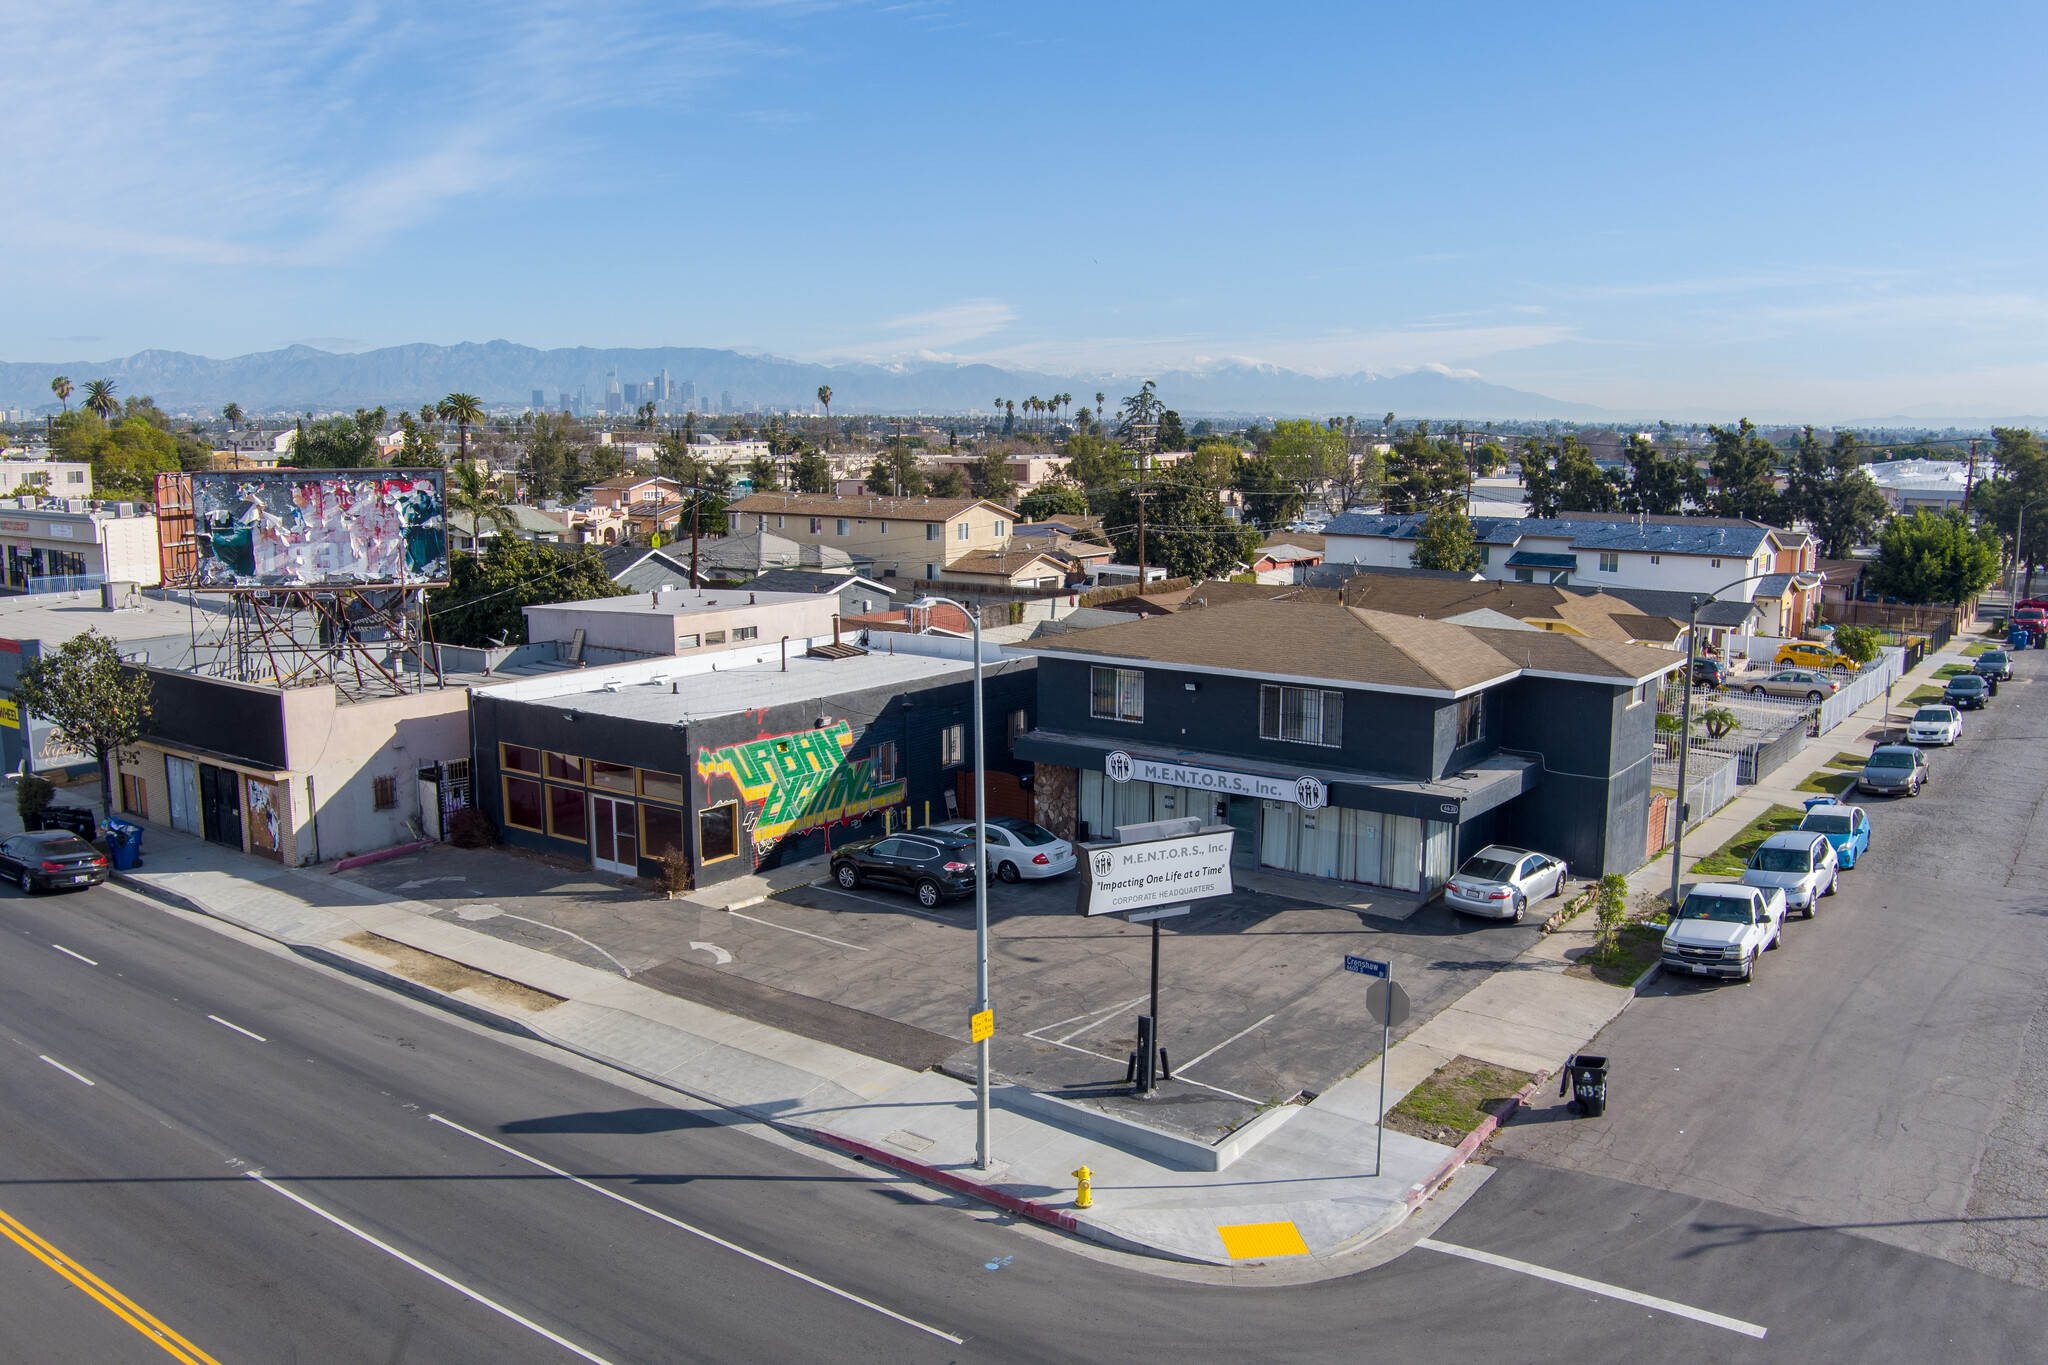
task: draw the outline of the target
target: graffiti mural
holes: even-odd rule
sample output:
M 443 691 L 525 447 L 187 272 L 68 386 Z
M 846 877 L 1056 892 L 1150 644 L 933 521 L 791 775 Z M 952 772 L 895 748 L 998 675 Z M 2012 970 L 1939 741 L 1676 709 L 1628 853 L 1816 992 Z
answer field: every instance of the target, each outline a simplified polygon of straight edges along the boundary
M 753 844 L 758 852 L 787 836 L 843 820 L 856 819 L 904 801 L 907 787 L 905 780 L 879 781 L 866 758 L 848 761 L 845 754 L 854 741 L 850 724 L 842 719 L 831 726 L 771 736 L 714 750 L 700 748 L 695 767 L 701 780 L 722 772 L 736 784 L 750 809 Z

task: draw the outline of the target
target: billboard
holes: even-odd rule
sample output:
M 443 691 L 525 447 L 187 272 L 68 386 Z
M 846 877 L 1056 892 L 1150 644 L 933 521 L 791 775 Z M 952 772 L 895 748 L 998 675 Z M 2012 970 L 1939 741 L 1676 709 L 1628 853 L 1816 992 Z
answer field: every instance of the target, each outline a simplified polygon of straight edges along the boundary
M 1234 894 L 1231 866 L 1234 827 L 1214 826 L 1195 834 L 1115 844 L 1083 845 L 1079 851 L 1084 861 L 1077 908 L 1083 916 L 1137 911 Z
M 204 589 L 266 588 L 277 589 L 413 586 L 447 581 L 444 472 L 437 469 L 290 469 L 200 471 L 178 477 L 189 482 L 189 531 L 177 536 L 187 548 L 172 580 Z

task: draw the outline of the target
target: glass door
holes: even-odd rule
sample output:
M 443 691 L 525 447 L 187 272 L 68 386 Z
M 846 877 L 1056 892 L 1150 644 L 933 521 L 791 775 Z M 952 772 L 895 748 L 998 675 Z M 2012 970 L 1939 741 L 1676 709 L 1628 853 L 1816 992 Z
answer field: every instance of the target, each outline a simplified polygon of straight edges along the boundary
M 637 876 L 638 838 L 634 804 L 593 794 L 590 798 L 592 829 L 592 856 L 594 866 L 600 870 L 624 876 Z

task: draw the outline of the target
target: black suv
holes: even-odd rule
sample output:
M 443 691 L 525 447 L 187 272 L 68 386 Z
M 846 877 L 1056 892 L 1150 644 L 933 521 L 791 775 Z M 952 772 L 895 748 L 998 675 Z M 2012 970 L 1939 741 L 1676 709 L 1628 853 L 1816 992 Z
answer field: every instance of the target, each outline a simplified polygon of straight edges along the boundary
M 1695 657 L 1692 662 L 1692 681 L 1695 686 L 1702 686 L 1718 689 L 1726 683 L 1726 671 L 1719 659 L 1711 657 Z
M 850 890 L 867 881 L 912 890 L 920 904 L 931 909 L 947 898 L 971 895 L 976 888 L 972 839 L 936 831 L 922 830 L 854 843 L 833 851 L 832 874 L 839 887 Z

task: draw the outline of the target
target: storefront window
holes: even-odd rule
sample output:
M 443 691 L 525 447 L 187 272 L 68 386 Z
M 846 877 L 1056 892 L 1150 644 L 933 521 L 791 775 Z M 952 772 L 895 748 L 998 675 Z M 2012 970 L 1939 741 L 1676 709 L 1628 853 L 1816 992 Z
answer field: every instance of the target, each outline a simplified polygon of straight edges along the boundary
M 683 778 L 676 774 L 642 769 L 639 773 L 642 797 L 681 804 L 686 802 L 687 788 Z
M 585 794 L 581 789 L 552 786 L 547 787 L 549 826 L 548 832 L 555 837 L 583 843 L 587 838 L 587 827 L 585 810 Z
M 546 776 L 552 780 L 582 783 L 585 779 L 585 764 L 582 758 L 549 751 L 546 755 Z
M 504 789 L 504 812 L 506 824 L 536 832 L 544 832 L 543 794 L 541 784 L 527 779 L 505 777 L 503 781 Z
M 733 802 L 705 809 L 699 813 L 699 860 L 706 863 L 737 855 L 738 849 L 737 805 Z
M 590 784 L 595 787 L 631 794 L 635 793 L 635 771 L 632 767 L 593 760 L 590 764 Z
M 509 744 L 501 744 L 501 767 L 508 770 L 536 774 L 541 771 L 540 750 L 533 748 Z
M 682 854 L 684 850 L 683 827 L 683 811 L 643 805 L 641 809 L 643 825 L 643 844 L 646 858 L 657 859 L 670 854 Z

